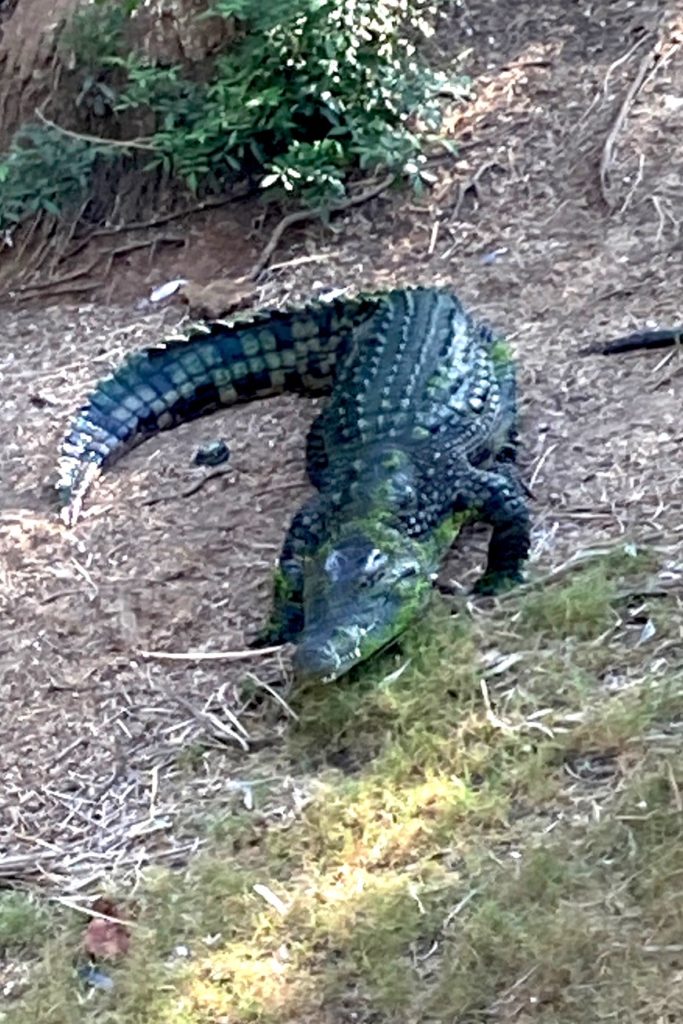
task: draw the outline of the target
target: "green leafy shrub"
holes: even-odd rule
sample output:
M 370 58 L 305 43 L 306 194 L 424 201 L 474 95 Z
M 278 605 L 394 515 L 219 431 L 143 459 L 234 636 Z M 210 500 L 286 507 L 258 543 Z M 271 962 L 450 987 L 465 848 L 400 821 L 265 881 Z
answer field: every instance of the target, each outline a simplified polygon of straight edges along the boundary
M 9 151 L 0 158 L 0 230 L 10 237 L 12 229 L 29 217 L 43 211 L 58 216 L 86 195 L 95 161 L 103 157 L 107 159 L 112 156 L 111 148 L 68 136 L 55 128 L 37 123 L 26 123 L 15 135 Z
M 78 10 L 62 39 L 73 58 L 81 81 L 76 104 L 106 122 L 152 125 L 144 140 L 150 154 L 143 171 L 163 170 L 197 193 L 219 192 L 246 175 L 315 206 L 344 198 L 353 171 L 405 173 L 417 187 L 426 179 L 423 151 L 428 132 L 438 125 L 439 113 L 434 97 L 444 78 L 417 59 L 417 42 L 431 33 L 438 9 L 427 0 L 269 0 L 217 0 L 209 10 L 196 16 L 228 19 L 238 27 L 236 36 L 217 57 L 170 67 L 157 63 L 135 45 L 138 18 L 147 0 L 96 0 Z M 29 125 L 18 136 L 0 164 L 4 192 L 0 201 L 0 225 L 14 224 L 39 209 L 58 212 L 77 189 L 86 187 L 97 157 L 108 150 L 104 138 L 99 146 Z M 126 156 L 120 142 L 108 152 L 112 158 Z
M 438 108 L 431 100 L 442 78 L 418 61 L 415 40 L 429 35 L 438 10 L 426 0 L 273 0 L 218 0 L 206 14 L 235 20 L 240 26 L 239 37 L 214 61 L 209 74 L 197 75 L 197 68 L 161 67 L 135 53 L 112 52 L 103 62 L 124 75 L 115 109 L 153 115 L 156 127 L 150 139 L 155 149 L 149 167 L 161 166 L 183 179 L 193 190 L 216 190 L 243 173 L 262 174 L 264 187 L 278 187 L 315 203 L 344 197 L 348 172 L 353 169 L 406 171 L 419 180 L 424 137 L 415 125 L 420 116 L 424 128 L 438 124 Z

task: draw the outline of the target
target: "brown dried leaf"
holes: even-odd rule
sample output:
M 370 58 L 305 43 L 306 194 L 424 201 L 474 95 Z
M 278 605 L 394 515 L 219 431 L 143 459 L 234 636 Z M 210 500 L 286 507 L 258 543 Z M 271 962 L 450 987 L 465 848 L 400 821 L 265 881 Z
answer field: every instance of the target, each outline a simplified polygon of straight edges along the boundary
M 93 957 L 104 959 L 113 959 L 128 952 L 130 944 L 130 929 L 120 921 L 123 916 L 119 908 L 112 901 L 104 898 L 95 901 L 92 908 L 94 912 L 105 915 L 109 918 L 117 918 L 118 920 L 112 920 L 101 917 L 95 917 L 89 923 L 84 934 L 84 948 Z

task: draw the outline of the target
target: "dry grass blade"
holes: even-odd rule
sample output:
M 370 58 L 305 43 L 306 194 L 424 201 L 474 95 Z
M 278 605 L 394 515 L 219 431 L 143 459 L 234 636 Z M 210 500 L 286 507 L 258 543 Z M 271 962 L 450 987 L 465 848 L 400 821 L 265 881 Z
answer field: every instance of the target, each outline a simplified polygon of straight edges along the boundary
M 299 717 L 294 711 L 282 695 L 268 683 L 258 678 L 255 674 L 248 672 L 245 677 L 258 688 L 263 690 L 273 698 L 285 712 L 289 718 L 297 722 Z
M 210 735 L 233 742 L 237 742 L 245 752 L 249 752 L 249 734 L 229 709 L 223 709 L 235 728 L 232 728 L 221 721 L 216 715 L 209 711 L 196 708 L 192 703 L 180 695 L 176 694 L 173 699 L 182 707 L 208 731 Z

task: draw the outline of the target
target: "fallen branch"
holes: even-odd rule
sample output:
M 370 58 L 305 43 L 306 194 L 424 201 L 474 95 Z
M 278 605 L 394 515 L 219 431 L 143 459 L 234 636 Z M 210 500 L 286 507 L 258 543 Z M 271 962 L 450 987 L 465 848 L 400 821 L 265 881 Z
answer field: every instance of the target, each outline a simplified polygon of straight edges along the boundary
M 134 928 L 139 927 L 139 923 L 133 920 L 116 917 L 96 910 L 64 896 L 52 896 L 52 901 L 56 902 L 70 909 L 94 919 L 102 920 L 127 927 Z
M 97 145 L 107 145 L 115 148 L 134 149 L 157 152 L 159 148 L 147 139 L 117 140 L 101 137 L 68 129 L 49 119 L 43 112 L 41 108 L 35 108 L 35 114 L 42 123 L 66 136 L 76 140 L 88 142 Z
M 286 268 L 288 269 L 315 262 L 323 262 L 330 259 L 330 255 L 325 253 L 317 253 L 293 258 L 289 260 L 283 261 L 273 264 L 269 268 L 269 273 Z

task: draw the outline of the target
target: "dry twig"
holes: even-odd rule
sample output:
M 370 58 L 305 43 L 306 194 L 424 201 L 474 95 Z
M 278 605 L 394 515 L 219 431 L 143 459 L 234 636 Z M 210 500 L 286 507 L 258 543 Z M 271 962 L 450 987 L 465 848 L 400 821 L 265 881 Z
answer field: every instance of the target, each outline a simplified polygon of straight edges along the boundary
M 144 220 L 95 229 L 83 239 L 85 245 L 93 238 L 141 230 L 162 225 L 191 215 L 226 206 L 251 197 L 256 193 L 257 189 L 248 189 L 227 197 L 212 197 L 184 209 Z M 73 251 L 69 256 L 76 255 Z
M 43 112 L 42 108 L 36 108 L 35 113 L 39 120 L 47 126 L 59 132 L 64 135 L 77 140 L 89 142 L 98 145 L 105 145 L 125 149 L 135 149 L 154 152 L 158 152 L 158 147 L 148 139 L 117 140 L 97 136 L 68 129 L 49 119 Z
M 218 470 L 206 474 L 197 482 L 178 494 L 174 492 L 168 494 L 158 495 L 143 501 L 142 505 L 146 507 L 150 507 L 164 502 L 187 498 L 195 494 L 202 489 L 208 483 L 213 480 L 229 475 L 233 472 L 231 468 L 228 469 Z
M 333 204 L 295 211 L 285 216 L 277 225 L 264 249 L 249 273 L 251 279 L 256 280 L 262 272 L 266 268 L 284 233 L 292 225 L 329 214 L 337 213 L 366 202 L 378 196 L 388 188 L 395 180 L 396 176 L 392 173 L 364 191 Z
M 174 699 L 178 704 L 190 713 L 209 733 L 217 738 L 226 739 L 237 742 L 245 752 L 249 752 L 249 735 L 233 713 L 226 708 L 224 710 L 232 723 L 232 727 L 224 723 L 214 714 L 206 710 L 200 710 L 180 694 L 175 694 Z
M 615 143 L 631 108 L 651 69 L 657 65 L 661 57 L 661 50 L 662 42 L 658 35 L 654 44 L 640 61 L 635 76 L 624 97 L 603 145 L 600 159 L 599 170 L 600 189 L 603 200 L 608 209 L 612 210 L 614 205 L 609 194 L 610 179 Z
M 211 651 L 207 652 L 197 651 L 173 652 L 154 650 L 138 650 L 141 657 L 165 660 L 186 661 L 239 661 L 276 653 L 282 650 L 282 645 L 259 648 L 232 651 Z

